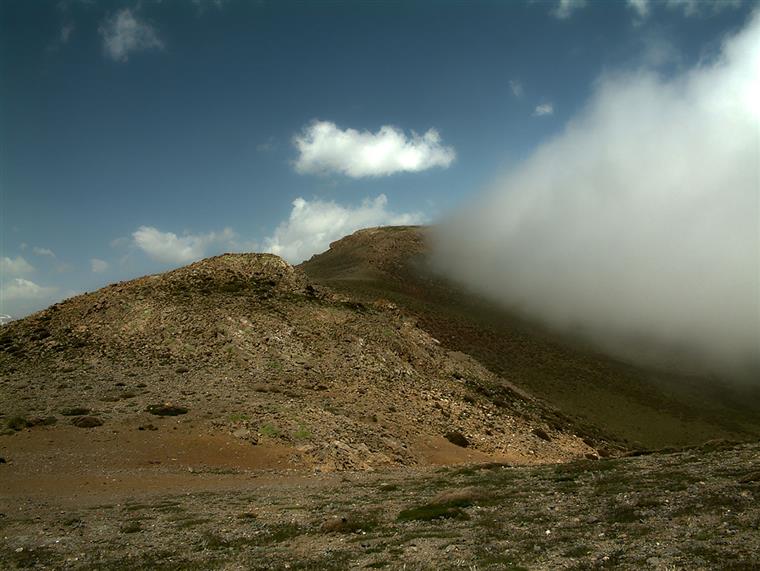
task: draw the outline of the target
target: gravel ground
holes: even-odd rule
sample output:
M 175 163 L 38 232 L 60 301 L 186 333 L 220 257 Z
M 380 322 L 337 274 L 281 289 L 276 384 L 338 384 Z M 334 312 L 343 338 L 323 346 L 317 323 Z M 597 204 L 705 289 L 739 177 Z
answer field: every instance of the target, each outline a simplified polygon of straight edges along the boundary
M 715 445 L 678 452 L 530 467 L 490 464 L 435 468 L 408 468 L 390 471 L 322 474 L 287 471 L 215 474 L 219 488 L 174 495 L 144 494 L 140 496 L 84 499 L 74 504 L 64 498 L 15 502 L 0 516 L 0 566 L 4 568 L 77 569 L 338 569 L 361 568 L 416 569 L 760 569 L 760 444 L 732 446 Z

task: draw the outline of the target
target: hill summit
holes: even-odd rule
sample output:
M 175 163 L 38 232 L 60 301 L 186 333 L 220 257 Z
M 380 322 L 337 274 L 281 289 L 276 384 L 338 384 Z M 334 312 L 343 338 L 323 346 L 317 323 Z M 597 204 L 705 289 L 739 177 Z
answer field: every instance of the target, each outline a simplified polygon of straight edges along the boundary
M 179 462 L 191 470 L 232 460 L 207 452 L 210 446 L 229 447 L 244 465 L 319 469 L 329 471 L 501 459 L 517 463 L 560 462 L 596 452 L 566 429 L 559 415 L 492 373 L 464 353 L 446 350 L 408 314 L 386 300 L 361 301 L 312 282 L 303 271 L 270 254 L 223 254 L 169 272 L 120 283 L 64 301 L 0 329 L 0 409 L 4 414 L 9 448 L 60 439 L 55 454 L 92 454 L 94 471 L 104 460 L 100 448 L 121 447 L 118 466 L 145 469 L 152 462 Z

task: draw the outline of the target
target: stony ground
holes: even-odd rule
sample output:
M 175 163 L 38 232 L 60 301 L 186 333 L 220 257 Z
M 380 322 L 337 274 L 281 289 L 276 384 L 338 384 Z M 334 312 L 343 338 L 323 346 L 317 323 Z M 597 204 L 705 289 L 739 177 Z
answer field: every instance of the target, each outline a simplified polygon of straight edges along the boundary
M 417 569 L 760 569 L 760 445 L 745 445 L 724 449 L 719 446 L 672 453 L 531 467 L 490 464 L 419 469 L 408 468 L 379 473 L 308 474 L 303 472 L 229 470 L 225 473 L 196 473 L 192 490 L 181 494 L 105 492 L 78 498 L 53 496 L 31 499 L 2 497 L 0 564 L 3 568 L 76 569 L 337 569 L 360 568 Z

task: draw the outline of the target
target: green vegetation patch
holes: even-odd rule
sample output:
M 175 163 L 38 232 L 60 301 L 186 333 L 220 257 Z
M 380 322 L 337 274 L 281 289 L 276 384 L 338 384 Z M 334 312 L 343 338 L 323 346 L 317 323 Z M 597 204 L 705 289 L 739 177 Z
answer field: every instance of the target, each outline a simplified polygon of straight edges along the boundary
M 439 519 L 469 519 L 469 515 L 462 509 L 471 506 L 487 498 L 487 494 L 478 489 L 463 489 L 441 493 L 429 503 L 403 510 L 398 517 L 398 521 L 429 521 Z

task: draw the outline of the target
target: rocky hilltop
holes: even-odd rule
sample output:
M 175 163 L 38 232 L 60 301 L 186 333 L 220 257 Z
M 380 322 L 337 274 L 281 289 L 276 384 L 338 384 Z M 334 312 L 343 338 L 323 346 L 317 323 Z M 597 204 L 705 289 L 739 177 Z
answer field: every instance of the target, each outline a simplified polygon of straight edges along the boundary
M 25 438 L 73 438 L 72 446 L 118 446 L 127 438 L 135 448 L 135 462 L 144 468 L 151 461 L 139 449 L 168 436 L 154 433 L 180 430 L 184 440 L 162 443 L 184 457 L 186 468 L 197 469 L 212 461 L 194 448 L 204 438 L 230 438 L 258 454 L 279 459 L 276 466 L 325 470 L 366 469 L 496 459 L 518 463 L 560 462 L 597 453 L 571 432 L 554 412 L 461 352 L 447 350 L 411 317 L 387 300 L 362 302 L 313 283 L 304 272 L 269 254 L 224 254 L 169 272 L 112 285 L 65 301 L 2 328 L 0 335 L 0 409 L 5 429 L 0 445 L 12 451 Z

